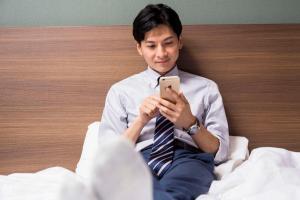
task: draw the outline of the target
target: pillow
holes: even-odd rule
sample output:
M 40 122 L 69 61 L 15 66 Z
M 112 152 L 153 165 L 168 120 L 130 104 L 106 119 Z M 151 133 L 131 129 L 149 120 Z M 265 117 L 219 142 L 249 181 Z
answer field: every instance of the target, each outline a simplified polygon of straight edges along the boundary
M 229 141 L 229 151 L 228 160 L 220 165 L 216 166 L 214 172 L 218 180 L 222 179 L 223 177 L 224 176 L 230 173 L 243 162 L 249 157 L 248 143 L 248 139 L 246 137 L 238 136 L 230 136 Z
M 248 139 L 244 137 L 240 136 L 230 136 L 229 153 L 228 161 L 225 162 L 215 167 L 215 173 L 218 179 L 220 179 L 231 172 L 245 160 L 249 157 L 248 144 Z M 89 125 L 86 135 L 80 159 L 75 170 L 77 174 L 84 178 L 88 178 L 89 173 L 92 169 L 93 160 L 97 152 L 98 144 L 98 133 L 100 122 L 96 121 Z
M 98 146 L 98 132 L 100 123 L 101 122 L 97 121 L 89 125 L 88 128 L 84 142 L 82 151 L 81 156 L 78 163 L 75 171 L 76 173 L 77 174 L 84 178 L 88 178 L 89 174 L 89 173 L 92 169 L 93 160 L 96 155 Z

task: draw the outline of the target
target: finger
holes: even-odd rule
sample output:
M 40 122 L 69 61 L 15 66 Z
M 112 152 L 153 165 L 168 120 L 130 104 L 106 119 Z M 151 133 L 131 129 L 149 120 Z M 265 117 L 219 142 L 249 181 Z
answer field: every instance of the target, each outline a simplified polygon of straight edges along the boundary
M 169 120 L 174 123 L 175 121 L 172 116 L 162 110 L 160 110 L 160 114 L 162 115 Z
M 152 102 L 154 101 L 147 103 L 145 103 L 145 105 L 146 107 L 154 112 L 158 112 L 159 107 L 159 103 L 157 102 Z
M 151 99 L 158 100 L 160 99 L 160 94 L 157 94 L 150 96 Z
M 176 112 L 175 111 L 163 106 L 162 105 L 159 109 L 160 112 L 162 112 L 171 117 L 175 117 L 176 116 Z
M 154 96 L 150 96 L 150 99 L 155 102 L 159 102 L 160 98 L 161 100 L 160 96 L 156 96 L 152 95 Z
M 150 104 L 144 106 L 152 112 L 150 113 L 156 113 L 154 112 L 158 111 L 158 107 Z
M 157 107 L 158 103 L 159 105 L 159 100 L 161 99 L 157 98 L 150 97 L 145 100 L 146 104 L 151 105 L 154 107 Z
M 177 92 L 170 88 L 166 88 L 166 92 L 169 93 L 169 94 L 174 101 L 175 99 L 175 102 L 178 102 L 180 99 L 180 97 L 179 97 Z
M 141 114 L 144 114 L 148 116 L 150 115 L 150 111 L 147 107 L 143 106 L 141 106 L 140 109 Z
M 144 102 L 144 105 L 148 107 L 149 109 L 153 109 L 157 108 L 158 103 L 147 100 L 148 101 Z
M 167 107 L 167 108 L 172 110 L 175 111 L 176 109 L 176 105 L 173 103 L 169 101 L 164 99 L 160 99 L 158 106 L 159 108 L 162 107 Z
M 187 104 L 189 103 L 185 96 L 184 96 L 183 92 L 180 92 L 179 95 L 183 101 Z

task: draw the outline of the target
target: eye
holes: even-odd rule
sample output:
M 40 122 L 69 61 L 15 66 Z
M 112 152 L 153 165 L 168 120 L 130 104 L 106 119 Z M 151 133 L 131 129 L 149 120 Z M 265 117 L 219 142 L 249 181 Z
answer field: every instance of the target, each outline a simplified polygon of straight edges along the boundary
M 154 49 L 155 47 L 155 45 L 147 45 L 147 48 Z
M 173 43 L 173 41 L 169 41 L 165 42 L 165 45 L 172 45 Z

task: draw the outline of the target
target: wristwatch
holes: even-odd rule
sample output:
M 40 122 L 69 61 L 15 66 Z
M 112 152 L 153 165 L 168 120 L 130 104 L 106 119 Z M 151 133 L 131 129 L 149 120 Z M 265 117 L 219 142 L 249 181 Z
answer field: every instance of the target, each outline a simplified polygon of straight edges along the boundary
M 201 126 L 198 119 L 196 117 L 196 121 L 195 124 L 191 125 L 188 129 L 183 128 L 183 130 L 189 134 L 191 136 L 195 135 L 199 130 L 201 127 Z

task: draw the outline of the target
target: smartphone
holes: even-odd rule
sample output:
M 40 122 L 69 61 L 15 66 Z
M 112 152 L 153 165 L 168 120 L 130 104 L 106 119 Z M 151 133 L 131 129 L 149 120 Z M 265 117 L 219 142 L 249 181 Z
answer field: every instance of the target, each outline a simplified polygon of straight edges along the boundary
M 173 90 L 178 93 L 179 93 L 180 81 L 179 77 L 177 76 L 169 76 L 167 77 L 162 77 L 159 79 L 160 91 L 160 97 L 169 101 L 172 101 L 172 99 L 166 91 L 166 88 L 169 88 Z

